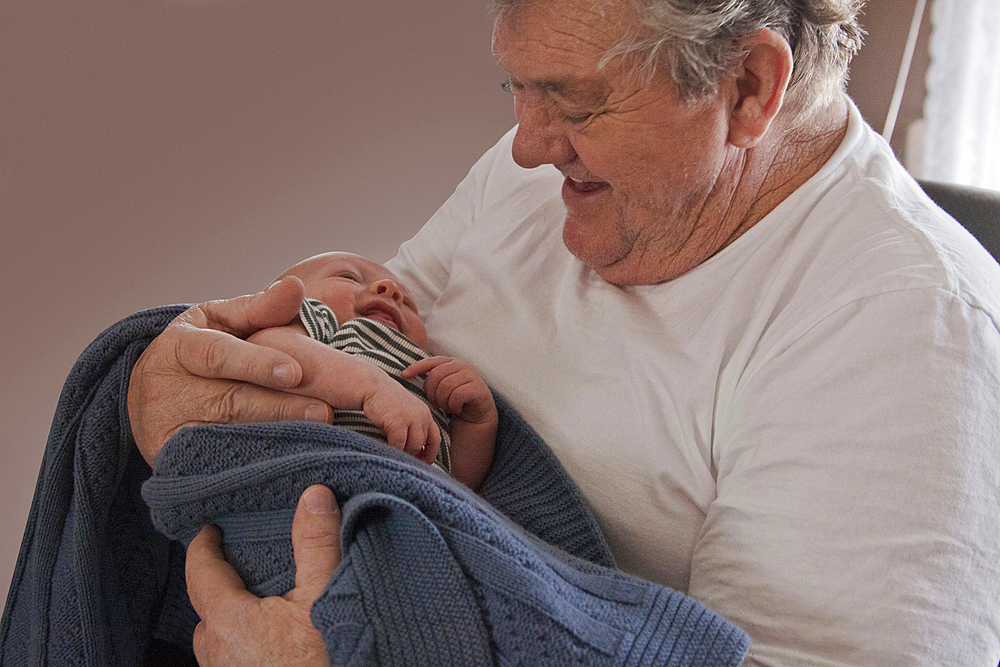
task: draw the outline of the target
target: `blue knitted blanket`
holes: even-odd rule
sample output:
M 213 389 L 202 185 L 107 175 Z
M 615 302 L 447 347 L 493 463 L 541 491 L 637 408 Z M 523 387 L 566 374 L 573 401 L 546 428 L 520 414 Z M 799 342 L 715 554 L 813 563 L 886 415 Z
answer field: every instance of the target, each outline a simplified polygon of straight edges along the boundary
M 343 561 L 312 609 L 313 624 L 320 629 L 334 665 L 738 665 L 750 645 L 746 634 L 689 597 L 615 570 L 607 547 L 583 499 L 542 441 L 501 399 L 496 460 L 479 497 L 444 474 L 378 442 L 336 427 L 303 423 L 198 427 L 183 430 L 164 447 L 152 473 L 136 450 L 129 431 L 125 400 L 131 366 L 150 340 L 183 308 L 174 306 L 144 311 L 113 325 L 87 348 L 68 378 L 54 419 L 0 631 L 0 665 L 152 665 L 191 662 L 191 634 L 197 621 L 183 585 L 183 547 L 205 522 L 222 527 L 226 554 L 253 591 L 265 596 L 290 589 L 295 575 L 289 536 L 292 513 L 302 489 L 319 482 L 332 488 L 343 508 Z

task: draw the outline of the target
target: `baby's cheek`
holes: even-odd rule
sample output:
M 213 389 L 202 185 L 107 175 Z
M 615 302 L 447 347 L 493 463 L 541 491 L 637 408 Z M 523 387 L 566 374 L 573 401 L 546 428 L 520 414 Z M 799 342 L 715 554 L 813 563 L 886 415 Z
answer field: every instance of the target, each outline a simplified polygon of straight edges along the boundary
M 403 334 L 422 349 L 427 350 L 428 343 L 426 329 L 422 321 L 417 316 L 409 316 L 407 326 L 408 331 Z

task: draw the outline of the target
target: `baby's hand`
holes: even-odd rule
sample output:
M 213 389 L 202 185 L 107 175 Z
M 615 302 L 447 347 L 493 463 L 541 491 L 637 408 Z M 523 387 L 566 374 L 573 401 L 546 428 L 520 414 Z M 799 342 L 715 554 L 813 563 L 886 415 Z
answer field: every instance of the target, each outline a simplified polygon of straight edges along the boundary
M 440 449 L 441 435 L 428 406 L 383 372 L 379 370 L 380 377 L 376 384 L 374 391 L 368 393 L 363 400 L 362 409 L 365 415 L 382 430 L 390 446 L 404 451 L 429 464 L 434 462 Z
M 408 367 L 402 374 L 403 379 L 410 379 L 422 373 L 427 373 L 424 388 L 427 396 L 432 405 L 450 414 L 456 419 L 470 423 L 483 424 L 495 419 L 496 409 L 492 395 L 486 383 L 468 363 L 451 357 L 436 356 L 420 360 Z

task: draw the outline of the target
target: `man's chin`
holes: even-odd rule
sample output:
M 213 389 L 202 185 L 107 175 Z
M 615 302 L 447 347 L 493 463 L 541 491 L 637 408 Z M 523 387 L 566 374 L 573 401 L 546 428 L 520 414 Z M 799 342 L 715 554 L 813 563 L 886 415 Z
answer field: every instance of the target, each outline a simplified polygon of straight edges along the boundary
M 598 225 L 588 224 L 571 217 L 567 217 L 563 229 L 563 243 L 572 255 L 603 277 L 606 270 L 613 270 L 614 265 L 618 264 L 623 257 L 620 246 L 620 241 L 614 231 L 601 233 Z M 608 241 L 609 236 L 613 241 Z

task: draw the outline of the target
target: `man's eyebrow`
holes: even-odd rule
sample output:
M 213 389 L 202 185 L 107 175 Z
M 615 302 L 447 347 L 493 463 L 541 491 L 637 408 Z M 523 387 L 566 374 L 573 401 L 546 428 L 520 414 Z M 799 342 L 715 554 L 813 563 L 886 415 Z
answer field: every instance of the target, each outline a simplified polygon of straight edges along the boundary
M 545 91 L 556 94 L 568 100 L 584 104 L 599 104 L 607 98 L 608 92 L 605 87 L 595 83 L 566 79 L 544 79 L 546 80 L 531 81 L 530 85 L 535 86 Z

